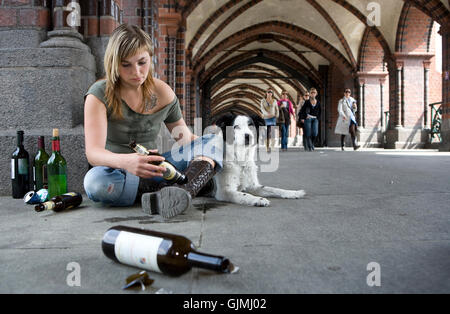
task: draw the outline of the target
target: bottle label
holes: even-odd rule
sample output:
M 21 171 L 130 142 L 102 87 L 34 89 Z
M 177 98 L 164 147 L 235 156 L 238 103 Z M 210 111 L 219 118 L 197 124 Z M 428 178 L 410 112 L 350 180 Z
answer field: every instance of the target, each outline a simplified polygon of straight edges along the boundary
M 47 201 L 49 202 L 44 202 L 43 205 L 45 209 L 43 210 L 53 210 L 51 209 L 55 208 L 55 203 L 52 201 Z
M 163 178 L 167 180 L 171 180 L 175 178 L 176 174 L 176 170 L 170 163 L 166 162 L 163 162 L 159 165 L 166 168 L 166 170 L 163 174 Z
M 139 234 L 123 231 L 121 231 L 116 239 L 115 246 L 115 256 L 121 263 L 140 268 L 162 273 L 157 264 L 157 255 L 159 247 L 163 240 L 163 238 Z
M 28 160 L 24 158 L 20 158 L 22 159 L 18 159 L 18 174 L 24 175 L 28 175 L 29 171 L 28 166 Z
M 70 196 L 74 196 L 78 195 L 74 192 L 70 192 L 68 193 L 62 194 L 64 195 Z
M 15 159 L 11 159 L 11 179 L 15 179 Z

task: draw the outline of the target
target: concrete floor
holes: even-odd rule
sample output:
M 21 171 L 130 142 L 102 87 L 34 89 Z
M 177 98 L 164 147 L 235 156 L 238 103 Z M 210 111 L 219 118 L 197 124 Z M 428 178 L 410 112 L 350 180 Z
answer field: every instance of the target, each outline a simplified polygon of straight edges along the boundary
M 289 293 L 450 293 L 450 154 L 426 150 L 401 151 L 368 149 L 356 152 L 321 149 L 308 153 L 298 149 L 291 149 L 287 152 L 280 152 L 278 171 L 261 173 L 260 180 L 263 184 L 291 189 L 305 189 L 307 198 L 298 200 L 271 200 L 271 207 L 259 208 L 220 203 L 208 198 L 195 199 L 195 207 L 167 222 L 162 221 L 159 216 L 146 216 L 138 206 L 127 208 L 110 208 L 97 205 L 85 198 L 80 208 L 60 213 L 49 212 L 35 213 L 32 206 L 8 197 L 0 197 L 0 293 L 153 293 L 162 288 L 165 292 L 194 294 Z M 101 249 L 101 239 L 108 228 L 119 224 L 140 227 L 184 235 L 193 241 L 201 251 L 226 256 L 241 269 L 238 273 L 227 275 L 196 269 L 180 277 L 174 278 L 156 273 L 149 273 L 154 282 L 145 292 L 133 290 L 120 290 L 127 276 L 136 273 L 138 269 L 116 263 L 105 257 Z M 79 264 L 80 286 L 67 285 L 73 277 L 72 261 Z M 372 281 L 381 285 L 368 286 Z

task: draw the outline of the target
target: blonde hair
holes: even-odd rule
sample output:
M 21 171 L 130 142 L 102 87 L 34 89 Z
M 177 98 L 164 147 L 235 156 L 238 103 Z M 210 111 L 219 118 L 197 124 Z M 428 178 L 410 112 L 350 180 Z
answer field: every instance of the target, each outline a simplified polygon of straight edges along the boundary
M 120 81 L 119 70 L 120 63 L 127 58 L 136 54 L 142 49 L 148 52 L 151 58 L 154 54 L 150 36 L 137 26 L 134 25 L 122 24 L 113 31 L 110 38 L 105 52 L 104 61 L 104 65 L 106 77 L 106 83 L 105 96 L 108 106 L 111 111 L 112 117 L 119 119 L 123 118 L 121 107 L 122 102 L 119 92 Z M 141 105 L 141 112 L 144 112 L 145 104 L 150 101 L 152 90 L 154 86 L 152 61 L 150 59 L 150 69 L 147 77 L 142 86 L 143 102 Z

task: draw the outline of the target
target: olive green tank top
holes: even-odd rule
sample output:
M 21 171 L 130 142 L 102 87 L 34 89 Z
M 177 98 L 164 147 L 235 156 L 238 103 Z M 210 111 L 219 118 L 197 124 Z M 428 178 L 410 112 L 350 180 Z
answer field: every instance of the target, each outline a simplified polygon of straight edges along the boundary
M 107 110 L 107 119 L 108 123 L 107 130 L 106 149 L 115 153 L 130 153 L 135 152 L 127 146 L 131 140 L 136 140 L 136 143 L 143 145 L 148 149 L 157 149 L 156 141 L 157 137 L 160 130 L 162 122 L 169 123 L 175 122 L 182 118 L 182 114 L 177 96 L 172 102 L 157 112 L 150 114 L 142 114 L 134 111 L 122 100 L 122 108 L 123 119 L 116 119 L 111 116 L 111 111 L 108 107 L 105 97 L 106 80 L 100 80 L 93 84 L 85 95 L 85 97 L 90 94 L 96 96 L 105 106 Z

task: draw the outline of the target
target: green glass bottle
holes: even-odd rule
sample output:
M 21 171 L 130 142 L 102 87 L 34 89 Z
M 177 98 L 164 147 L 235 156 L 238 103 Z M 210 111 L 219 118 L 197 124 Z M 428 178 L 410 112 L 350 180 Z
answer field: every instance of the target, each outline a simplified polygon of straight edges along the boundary
M 61 195 L 67 193 L 67 166 L 66 161 L 60 152 L 60 146 L 59 129 L 53 129 L 52 146 L 52 154 L 49 159 L 47 164 L 48 182 L 48 195 L 49 199 L 55 196 Z
M 48 185 L 47 164 L 49 157 L 45 150 L 44 136 L 38 136 L 38 151 L 34 159 L 33 167 L 33 171 L 34 191 L 37 191 L 44 188 L 47 189 Z

